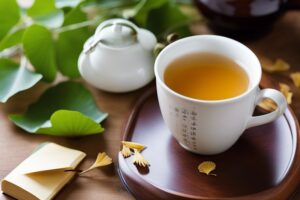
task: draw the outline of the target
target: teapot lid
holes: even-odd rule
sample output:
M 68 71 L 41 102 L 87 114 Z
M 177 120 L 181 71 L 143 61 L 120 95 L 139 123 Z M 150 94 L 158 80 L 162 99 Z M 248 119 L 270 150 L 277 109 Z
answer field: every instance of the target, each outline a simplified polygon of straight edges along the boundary
M 115 47 L 122 47 L 131 45 L 137 42 L 137 32 L 130 26 L 126 24 L 115 22 L 117 23 L 106 25 L 108 26 L 103 27 L 99 34 L 100 42 L 108 46 Z
M 138 35 L 138 27 L 137 27 L 132 23 L 126 20 L 122 19 L 112 19 L 104 22 L 99 25 L 96 30 L 91 43 L 87 47 L 84 51 L 87 53 L 91 51 L 96 47 L 98 43 L 101 43 L 107 46 L 112 47 L 124 47 L 129 46 L 138 42 L 137 33 Z

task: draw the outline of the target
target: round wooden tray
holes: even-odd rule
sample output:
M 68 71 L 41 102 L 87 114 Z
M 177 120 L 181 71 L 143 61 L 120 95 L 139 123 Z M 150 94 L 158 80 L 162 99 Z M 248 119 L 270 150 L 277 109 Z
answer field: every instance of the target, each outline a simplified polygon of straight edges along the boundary
M 230 149 L 224 153 L 212 156 L 202 156 L 191 153 L 183 149 L 173 138 L 164 123 L 161 115 L 156 95 L 155 87 L 147 91 L 137 102 L 124 128 L 122 140 L 138 142 L 146 145 L 148 147 L 142 153 L 145 158 L 150 162 L 151 166 L 148 168 L 138 168 L 132 162 L 132 156 L 125 159 L 119 153 L 119 174 L 125 186 L 137 199 L 146 200 L 170 199 L 174 200 L 189 199 L 222 199 L 231 200 L 258 199 L 262 200 L 269 199 L 288 199 L 295 189 L 300 179 L 300 167 L 299 130 L 297 121 L 290 109 L 287 110 L 284 115 L 277 120 L 271 123 L 246 130 L 237 143 Z M 198 163 L 209 159 L 217 164 L 217 168 L 214 172 L 218 176 L 208 176 L 204 174 L 200 174 L 197 169 Z

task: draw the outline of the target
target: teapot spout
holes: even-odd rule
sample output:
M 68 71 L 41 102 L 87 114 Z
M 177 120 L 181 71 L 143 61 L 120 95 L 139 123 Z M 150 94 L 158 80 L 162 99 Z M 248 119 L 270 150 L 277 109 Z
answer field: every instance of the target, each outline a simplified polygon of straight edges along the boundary
M 138 34 L 138 40 L 144 49 L 145 48 L 147 50 L 153 50 L 156 44 L 157 44 L 157 40 L 154 34 L 149 31 L 145 29 L 140 28 Z

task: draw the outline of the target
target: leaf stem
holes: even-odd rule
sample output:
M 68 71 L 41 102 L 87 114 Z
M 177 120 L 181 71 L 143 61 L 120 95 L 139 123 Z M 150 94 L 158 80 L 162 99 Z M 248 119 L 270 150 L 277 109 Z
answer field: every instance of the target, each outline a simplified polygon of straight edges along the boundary
M 102 15 L 98 16 L 93 19 L 92 19 L 78 23 L 76 23 L 68 25 L 58 28 L 54 29 L 55 34 L 58 34 L 62 32 L 70 31 L 78 29 L 89 26 L 98 24 L 99 23 L 106 18 L 113 15 L 118 14 L 119 14 L 121 9 L 122 10 L 125 8 L 121 6 L 119 7 L 112 8 L 110 9 L 106 9 L 102 10 Z
M 99 23 L 104 17 L 102 16 L 100 17 L 98 17 L 92 20 L 89 20 L 78 23 L 72 24 L 58 28 L 53 30 L 54 31 L 57 33 L 66 32 L 66 31 L 70 31 L 78 29 L 92 25 Z
M 7 48 L 0 52 L 0 58 L 5 58 L 14 56 L 18 54 L 19 54 L 20 50 L 22 49 L 21 46 L 22 45 L 17 45 Z
M 28 61 L 26 57 L 23 55 L 21 57 L 20 64 L 20 68 L 27 68 Z

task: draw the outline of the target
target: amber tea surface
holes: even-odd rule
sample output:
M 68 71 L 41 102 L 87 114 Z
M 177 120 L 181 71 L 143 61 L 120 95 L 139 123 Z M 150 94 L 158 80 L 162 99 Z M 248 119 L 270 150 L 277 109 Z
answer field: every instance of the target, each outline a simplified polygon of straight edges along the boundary
M 164 73 L 164 80 L 167 86 L 176 92 L 185 96 L 201 100 L 221 100 L 231 98 L 239 95 L 243 93 L 248 89 L 249 81 L 248 75 L 241 66 L 234 61 L 224 56 L 212 53 L 200 52 L 202 53 L 196 52 L 197 53 L 188 54 L 178 58 L 171 62 Z

